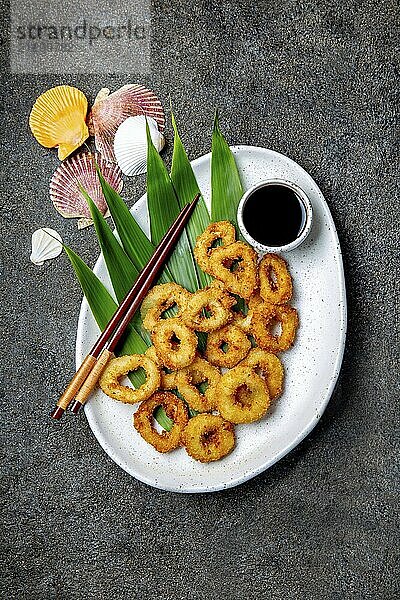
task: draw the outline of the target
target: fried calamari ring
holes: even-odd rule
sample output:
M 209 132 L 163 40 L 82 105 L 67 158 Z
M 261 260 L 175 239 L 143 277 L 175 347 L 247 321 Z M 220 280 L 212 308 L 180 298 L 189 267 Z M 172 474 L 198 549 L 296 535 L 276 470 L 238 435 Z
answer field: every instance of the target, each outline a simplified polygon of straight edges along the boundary
M 162 379 L 164 375 L 168 374 L 172 370 L 170 369 L 164 365 L 162 361 L 157 354 L 155 349 L 154 346 L 151 346 L 146 350 L 145 355 L 153 361 L 157 366 L 160 371 L 161 381 L 162 383 Z M 162 385 L 159 386 L 162 387 Z
M 170 318 L 172 319 L 161 320 L 159 324 L 156 326 L 152 335 L 152 341 L 154 345 L 156 353 L 159 357 L 163 365 L 173 370 L 182 368 L 187 366 L 195 359 L 197 344 L 197 338 L 194 332 L 181 322 L 180 318 Z
M 172 371 L 174 372 L 168 373 L 161 372 L 160 390 L 161 389 L 167 391 L 172 391 L 177 389 L 176 378 L 177 371 Z
M 138 410 L 134 414 L 133 419 L 135 429 L 139 432 L 143 439 L 149 443 L 159 452 L 164 453 L 177 448 L 180 444 L 180 440 L 183 432 L 188 422 L 188 413 L 183 401 L 173 394 L 169 392 L 157 392 L 139 406 Z M 163 407 L 167 416 L 174 422 L 172 428 L 169 432 L 165 431 L 158 433 L 154 427 L 153 422 L 153 416 L 155 409 L 160 406 Z
M 292 279 L 288 269 L 286 261 L 281 257 L 276 254 L 271 253 L 266 255 L 262 258 L 259 267 L 260 294 L 263 300 L 273 304 L 284 304 L 290 301 L 292 294 Z
M 234 324 L 247 334 L 251 334 L 251 325 L 253 313 L 256 306 L 263 302 L 262 298 L 257 294 L 253 294 L 247 302 L 248 308 L 247 314 L 240 312 L 236 313 L 234 317 Z
M 273 305 L 265 302 L 254 308 L 251 326 L 251 332 L 260 348 L 275 353 L 284 351 L 288 349 L 293 345 L 298 325 L 298 315 L 296 310 L 289 305 Z M 277 324 L 280 325 L 281 330 L 279 334 L 275 335 L 272 330 L 273 326 Z
M 257 256 L 256 252 L 248 245 L 242 242 L 236 242 L 227 246 L 217 247 L 210 256 L 210 265 L 213 276 L 220 280 L 224 283 L 227 290 L 246 299 L 250 298 L 257 285 L 257 267 L 256 269 Z
M 162 318 L 163 313 L 167 310 L 176 305 L 179 312 L 175 316 L 179 316 L 185 307 L 191 295 L 186 289 L 175 283 L 166 283 L 153 287 L 148 293 L 143 302 L 141 308 L 141 316 L 143 321 L 143 325 L 148 331 L 153 331 L 155 326 L 159 323 Z
M 253 310 L 262 303 L 263 303 L 263 300 L 257 291 L 256 293 L 255 293 L 249 298 L 248 303 L 249 310 Z
M 225 307 L 229 309 L 233 307 L 237 302 L 237 298 L 230 293 L 225 287 L 224 283 L 215 278 L 206 289 L 218 290 L 219 293 L 218 298 Z
M 218 460 L 229 454 L 233 449 L 235 445 L 235 435 L 234 426 L 219 415 L 205 414 L 200 414 L 190 419 L 182 435 L 182 441 L 188 454 L 193 458 L 201 462 L 206 463 Z
M 248 353 L 251 347 L 251 343 L 244 332 L 240 328 L 235 325 L 229 325 L 210 333 L 208 336 L 205 355 L 209 362 L 220 367 L 224 367 L 231 368 L 237 365 Z
M 252 368 L 244 366 L 238 366 L 223 374 L 216 390 L 217 396 L 217 406 L 220 413 L 223 418 L 233 423 L 248 423 L 259 420 L 266 412 L 270 403 L 270 398 L 267 386 L 265 382 Z
M 160 368 L 163 366 L 158 356 L 154 347 L 155 346 L 149 346 L 144 354 L 151 360 Z
M 220 239 L 223 247 L 234 243 L 236 238 L 234 225 L 227 221 L 221 221 L 219 222 L 211 223 L 197 239 L 194 249 L 194 255 L 197 262 L 201 269 L 207 273 L 212 274 L 210 270 L 210 257 L 216 248 L 216 244 Z
M 167 390 L 176 390 L 185 400 L 190 407 L 199 412 L 205 412 L 210 411 L 216 408 L 215 399 L 215 389 L 221 376 L 220 371 L 198 355 L 191 365 L 180 370 L 167 374 L 161 374 L 161 381 L 160 388 Z M 204 393 L 200 391 L 199 386 L 207 382 L 207 387 Z
M 125 403 L 132 404 L 146 400 L 156 391 L 160 384 L 160 373 L 156 364 L 145 355 L 124 355 L 117 358 L 111 359 L 100 378 L 99 384 L 104 393 L 114 399 Z M 119 379 L 127 374 L 131 371 L 134 371 L 142 367 L 146 374 L 146 382 L 137 389 L 119 384 Z
M 192 385 L 188 375 L 182 375 L 178 377 L 179 370 L 170 374 L 161 375 L 161 389 L 176 392 L 182 397 L 189 406 L 191 408 L 199 412 L 205 412 L 214 408 L 210 406 L 201 393 L 194 385 Z
M 243 332 L 250 334 L 251 328 L 252 311 L 250 309 L 246 315 L 242 312 L 237 313 L 234 315 L 233 324 L 237 327 Z
M 221 291 L 216 288 L 209 287 L 198 291 L 193 294 L 187 304 L 182 314 L 182 321 L 190 328 L 197 331 L 208 332 L 218 329 L 228 323 L 232 318 L 231 312 L 224 305 L 220 298 Z
M 216 387 L 219 382 L 221 375 L 219 370 L 204 359 L 200 357 L 196 357 L 194 361 L 187 367 L 176 372 L 176 381 L 178 386 L 178 390 L 184 397 L 191 408 L 199 412 L 204 412 L 212 410 L 216 408 L 215 397 L 215 391 Z M 202 384 L 208 384 L 203 394 L 198 387 Z
M 282 363 L 276 355 L 259 348 L 253 348 L 242 362 L 241 362 L 239 366 L 246 366 L 252 368 L 265 379 L 271 400 L 275 399 L 282 393 L 284 377 L 284 371 Z
M 173 393 L 176 391 L 185 401 L 191 408 L 193 403 L 200 403 L 200 392 L 196 388 L 191 386 L 189 387 L 189 380 L 188 376 L 184 377 L 183 379 L 179 379 L 178 376 L 179 371 L 174 371 L 170 373 L 161 373 L 161 379 L 160 388 L 163 390 L 169 391 Z

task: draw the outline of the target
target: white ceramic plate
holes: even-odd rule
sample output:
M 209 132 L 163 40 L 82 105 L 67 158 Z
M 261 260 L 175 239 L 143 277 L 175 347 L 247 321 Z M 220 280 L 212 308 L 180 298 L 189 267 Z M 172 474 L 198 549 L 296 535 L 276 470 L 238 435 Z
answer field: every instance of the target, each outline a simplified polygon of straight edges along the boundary
M 304 244 L 286 255 L 294 281 L 294 294 L 293 303 L 299 311 L 300 325 L 294 348 L 282 354 L 286 375 L 284 392 L 262 421 L 248 425 L 237 426 L 237 446 L 229 456 L 215 463 L 201 464 L 190 458 L 182 448 L 165 455 L 157 453 L 133 428 L 132 419 L 134 408 L 109 399 L 100 391 L 96 392 L 85 407 L 86 415 L 93 433 L 103 448 L 116 463 L 134 477 L 154 487 L 177 492 L 211 492 L 238 485 L 267 469 L 290 451 L 315 427 L 331 396 L 340 371 L 345 342 L 346 318 L 346 296 L 340 247 L 335 227 L 327 205 L 315 182 L 301 167 L 287 157 L 272 151 L 256 147 L 238 146 L 233 149 L 245 189 L 266 178 L 281 178 L 294 182 L 306 192 L 312 202 L 314 213 L 313 229 Z M 76 359 L 78 366 L 90 349 L 99 333 L 85 299 L 81 308 L 77 334 Z M 198 182 L 206 201 L 210 200 L 210 154 L 192 162 Z M 134 206 L 133 212 L 148 234 L 146 198 L 144 195 Z M 101 256 L 93 269 L 106 285 L 110 287 L 104 262 Z

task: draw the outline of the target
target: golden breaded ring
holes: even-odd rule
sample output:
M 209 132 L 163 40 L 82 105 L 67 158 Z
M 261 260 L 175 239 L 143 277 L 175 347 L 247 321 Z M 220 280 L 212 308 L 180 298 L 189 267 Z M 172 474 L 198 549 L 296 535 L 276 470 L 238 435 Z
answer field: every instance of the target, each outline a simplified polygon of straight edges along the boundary
M 233 320 L 233 324 L 237 327 L 242 331 L 248 334 L 250 333 L 251 327 L 252 312 L 250 309 L 247 314 L 248 315 L 246 315 L 241 312 L 235 313 L 234 316 Z
M 162 383 L 164 377 L 171 374 L 171 369 L 170 369 L 164 365 L 162 360 L 158 356 L 154 347 L 155 346 L 151 346 L 146 350 L 145 355 L 149 358 L 156 364 L 160 371 L 161 380 L 160 387 L 162 389 L 172 389 L 174 388 L 163 387 Z
M 251 347 L 251 343 L 244 332 L 240 328 L 235 325 L 229 325 L 210 333 L 208 336 L 205 354 L 208 361 L 214 365 L 221 367 L 231 368 L 237 365 L 248 353 Z M 226 350 L 223 346 L 227 346 Z
M 197 331 L 208 332 L 218 329 L 226 324 L 232 319 L 232 315 L 230 311 L 220 300 L 220 291 L 216 288 L 209 287 L 194 293 L 188 302 L 182 314 L 182 321 L 190 328 Z
M 210 256 L 210 264 L 212 275 L 223 282 L 227 290 L 247 300 L 253 293 L 257 285 L 257 254 L 250 246 L 242 242 L 236 242 L 227 246 L 217 247 Z
M 219 222 L 211 223 L 197 239 L 194 249 L 194 256 L 198 264 L 202 270 L 212 275 L 210 271 L 209 260 L 211 255 L 215 249 L 215 243 L 220 239 L 224 247 L 234 242 L 236 238 L 235 229 L 231 223 L 227 221 L 221 221 Z
M 176 373 L 176 381 L 178 385 L 178 391 L 181 392 L 191 408 L 199 412 L 206 412 L 216 408 L 215 395 L 215 389 L 220 379 L 221 375 L 219 370 L 204 359 L 197 356 L 191 365 L 182 369 Z M 197 386 L 206 382 L 208 386 L 204 393 L 201 393 Z
M 177 371 L 172 371 L 174 372 L 168 373 L 161 372 L 161 376 L 160 387 L 162 390 L 169 391 L 175 390 L 177 389 L 176 380 L 176 375 Z
M 222 376 L 216 390 L 217 407 L 222 417 L 227 420 L 233 423 L 248 423 L 259 420 L 266 412 L 270 403 L 270 399 L 268 389 L 265 382 L 252 368 L 244 366 L 236 366 Z
M 114 399 L 125 403 L 132 404 L 145 400 L 151 396 L 158 388 L 160 384 L 160 373 L 156 364 L 145 355 L 124 355 L 117 358 L 111 359 L 100 377 L 99 384 L 104 393 Z M 118 379 L 128 374 L 130 371 L 134 371 L 141 367 L 146 372 L 146 382 L 137 389 L 134 389 L 120 384 Z
M 174 392 L 176 390 L 182 398 L 183 398 L 190 408 L 199 412 L 210 410 L 212 408 L 208 408 L 208 404 L 201 392 L 192 384 L 188 375 L 184 375 L 178 377 L 179 370 L 172 373 L 163 375 L 161 376 L 161 389 Z
M 255 339 L 259 347 L 274 353 L 285 351 L 293 345 L 298 325 L 298 315 L 296 310 L 289 305 L 273 305 L 265 302 L 254 308 L 251 324 L 251 332 Z M 270 329 L 278 322 L 281 327 L 281 331 L 279 335 L 274 335 Z
M 225 287 L 224 283 L 217 279 L 213 279 L 209 286 L 203 289 L 209 289 L 218 290 L 219 293 L 218 298 L 225 307 L 229 309 L 233 307 L 237 302 L 237 298 L 230 293 Z
M 154 346 L 149 346 L 145 353 L 146 356 L 151 360 L 160 368 L 163 366 L 161 361 L 157 354 L 155 349 Z
M 253 294 L 247 302 L 248 310 L 247 314 L 240 312 L 235 313 L 234 318 L 234 324 L 247 334 L 251 334 L 251 322 L 254 309 L 257 305 L 263 302 L 262 298 L 257 294 Z
M 190 385 L 189 378 L 187 375 L 182 378 L 178 378 L 179 371 L 174 371 L 174 372 L 161 375 L 161 380 L 160 389 L 173 392 L 177 391 L 182 398 L 183 398 L 190 408 L 194 408 L 194 405 L 199 405 L 201 401 L 200 392 L 196 387 Z
M 141 315 L 145 329 L 153 331 L 155 326 L 159 323 L 162 318 L 163 313 L 170 308 L 176 305 L 179 310 L 175 317 L 179 316 L 185 307 L 191 295 L 188 291 L 179 285 L 171 282 L 154 286 L 149 292 L 145 298 L 141 306 Z
M 281 257 L 276 254 L 271 253 L 265 255 L 260 262 L 259 269 L 260 294 L 264 301 L 274 304 L 284 304 L 290 301 L 292 294 L 292 279 L 288 269 L 286 261 Z
M 182 437 L 182 441 L 188 454 L 194 459 L 204 463 L 215 461 L 221 459 L 232 451 L 235 445 L 235 435 L 234 426 L 230 423 L 224 420 L 221 416 L 203 413 L 191 418 L 183 432 Z
M 141 436 L 159 452 L 165 453 L 176 448 L 180 445 L 180 440 L 185 427 L 188 422 L 188 413 L 183 401 L 173 394 L 169 392 L 156 392 L 148 399 L 141 404 L 133 416 L 134 426 Z M 174 423 L 170 431 L 157 432 L 153 425 L 153 416 L 155 409 L 160 406 L 163 406 L 166 414 Z
M 191 408 L 199 412 L 206 412 L 212 410 L 216 407 L 214 390 L 221 376 L 219 370 L 212 366 L 205 360 L 197 356 L 192 364 L 185 368 L 168 374 L 161 374 L 161 382 L 160 387 L 165 390 L 177 390 Z M 203 394 L 198 388 L 199 385 L 208 382 L 208 387 Z
M 167 367 L 174 370 L 182 368 L 189 365 L 195 359 L 197 344 L 197 338 L 194 332 L 190 329 L 178 318 L 170 318 L 172 319 L 161 320 L 159 324 L 156 326 L 152 335 L 152 341 L 154 345 L 156 353 L 159 357 L 162 363 Z
M 253 310 L 259 305 L 263 303 L 263 300 L 259 294 L 257 289 L 257 291 L 256 292 L 252 294 L 252 295 L 248 300 L 248 304 L 249 310 Z
M 240 366 L 247 366 L 253 368 L 256 372 L 260 371 L 260 375 L 265 379 L 267 385 L 271 400 L 276 399 L 283 391 L 284 371 L 282 363 L 276 355 L 259 348 L 252 348 L 244 360 L 241 361 Z

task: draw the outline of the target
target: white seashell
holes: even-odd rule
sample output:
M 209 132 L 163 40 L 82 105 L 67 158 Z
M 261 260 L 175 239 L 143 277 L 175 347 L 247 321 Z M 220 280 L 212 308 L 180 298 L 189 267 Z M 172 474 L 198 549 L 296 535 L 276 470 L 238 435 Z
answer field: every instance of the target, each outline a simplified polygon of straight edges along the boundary
M 29 259 L 36 265 L 41 266 L 45 261 L 59 256 L 62 250 L 62 238 L 56 231 L 50 228 L 41 228 L 32 233 L 32 252 Z
M 129 117 L 119 126 L 114 138 L 114 151 L 117 163 L 124 174 L 130 176 L 145 173 L 147 169 L 147 148 L 146 125 L 146 118 L 143 114 L 138 116 Z M 151 138 L 156 149 L 160 152 L 163 148 L 165 144 L 165 139 L 158 129 L 157 122 L 151 117 L 147 117 Z

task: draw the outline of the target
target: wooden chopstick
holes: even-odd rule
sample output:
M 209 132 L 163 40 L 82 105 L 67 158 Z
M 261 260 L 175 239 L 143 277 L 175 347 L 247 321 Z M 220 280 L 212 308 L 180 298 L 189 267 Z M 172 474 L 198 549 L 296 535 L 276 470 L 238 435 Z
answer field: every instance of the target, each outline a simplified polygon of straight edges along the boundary
M 191 203 L 185 205 L 175 221 L 164 235 L 149 261 L 140 273 L 136 281 L 122 302 L 75 374 L 65 391 L 59 399 L 55 408 L 51 414 L 52 418 L 59 420 L 70 403 L 76 397 L 72 410 L 76 414 L 89 396 L 122 336 L 127 326 L 162 268 L 177 242 L 198 201 L 200 194 L 198 194 Z
M 169 230 L 160 243 L 148 264 L 139 275 L 132 289 L 128 294 L 133 298 L 121 320 L 105 345 L 99 356 L 96 364 L 83 384 L 77 395 L 71 410 L 76 415 L 86 401 L 98 380 L 123 334 L 127 326 L 140 306 L 143 300 L 160 271 L 172 249 L 178 240 L 186 223 L 192 212 L 198 199 L 197 195 L 195 199 L 191 204 L 185 206 L 180 215 L 177 225 L 173 226 L 173 231 Z M 156 260 L 152 260 L 157 253 Z M 162 243 L 165 238 L 165 245 Z

